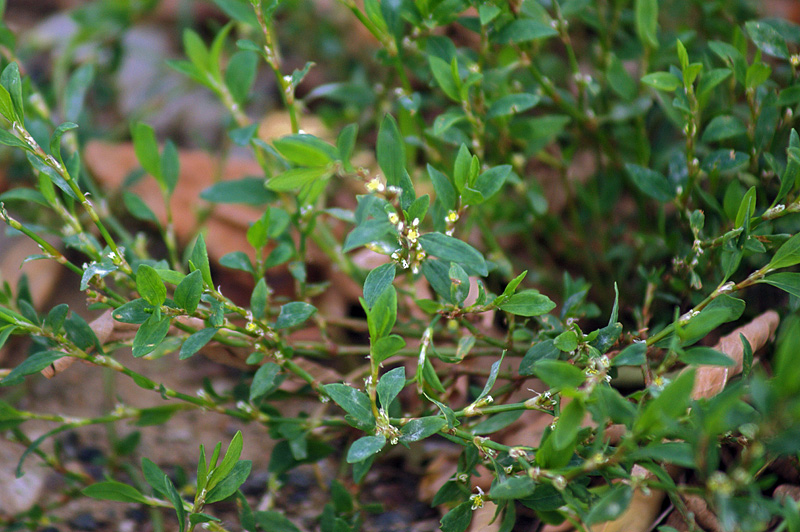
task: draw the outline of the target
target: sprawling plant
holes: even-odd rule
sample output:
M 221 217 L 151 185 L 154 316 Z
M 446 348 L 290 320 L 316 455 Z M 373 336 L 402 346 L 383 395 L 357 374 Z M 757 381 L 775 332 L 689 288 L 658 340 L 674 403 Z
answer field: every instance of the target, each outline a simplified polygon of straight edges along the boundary
M 346 28 L 326 27 L 323 37 L 344 45 L 357 35 L 367 52 L 348 60 L 332 55 L 292 71 L 279 49 L 315 23 L 313 9 L 299 1 L 213 0 L 231 21 L 223 27 L 201 19 L 183 33 L 184 58 L 169 65 L 216 96 L 228 113 L 221 128 L 226 148 L 248 149 L 262 175 L 219 182 L 201 193 L 207 202 L 257 205 L 264 214 L 245 231 L 250 247 L 210 260 L 203 225 L 195 228 L 187 247 L 176 232 L 171 200 L 179 182 L 181 153 L 173 141 L 160 145 L 153 127 L 134 119 L 130 131 L 143 180 L 156 180 L 166 216 L 129 191 L 122 202 L 108 202 L 81 158 L 89 137 L 103 134 L 91 94 L 101 86 L 107 95 L 112 62 L 77 65 L 77 55 L 65 55 L 52 78 L 22 77 L 27 50 L 5 26 L 0 35 L 5 66 L 0 77 L 3 159 L 21 177 L 0 198 L 5 224 L 39 244 L 42 258 L 62 264 L 93 310 L 104 311 L 103 328 L 62 303 L 48 310 L 33 307 L 25 282 L 0 292 L 0 347 L 14 336 L 30 337 L 28 355 L 4 373 L 0 386 L 16 387 L 75 358 L 126 376 L 167 403 L 151 409 L 122 405 L 94 419 L 28 411 L 9 398 L 0 404 L 0 421 L 9 439 L 27 446 L 17 470 L 21 476 L 36 458 L 64 473 L 75 495 L 174 509 L 181 532 L 200 524 L 214 531 L 228 528 L 207 505 L 235 498 L 244 530 L 298 530 L 279 508 L 253 512 L 239 489 L 252 470 L 238 433 L 226 450 L 200 448 L 196 476 L 178 481 L 147 458 L 136 471 L 109 468 L 104 481 L 70 473 L 43 443 L 66 430 L 124 421 L 159 425 L 192 408 L 265 426 L 274 440 L 271 489 L 294 467 L 333 456 L 345 466 L 331 488 L 332 500 L 314 520 L 322 531 L 359 530 L 364 517 L 358 487 L 386 451 L 436 437 L 461 450 L 456 472 L 431 501 L 445 510 L 441 530 L 465 531 L 476 509 L 492 503 L 500 530 L 513 531 L 521 514 L 552 525 L 569 521 L 579 530 L 622 517 L 637 492 L 663 492 L 693 530 L 697 527 L 687 497 L 701 498 L 722 530 L 800 530 L 797 500 L 777 497 L 770 465 L 800 452 L 800 365 L 794 361 L 800 341 L 800 272 L 800 141 L 793 116 L 800 102 L 800 27 L 781 19 L 759 19 L 744 1 L 676 2 L 645 0 L 476 2 L 469 0 L 340 0 L 355 17 Z M 223 393 L 208 385 L 201 394 L 169 388 L 154 374 L 133 370 L 129 357 L 153 359 L 178 351 L 177 364 L 215 345 L 225 346 L 247 364 L 240 386 Z M 92 2 L 73 13 L 80 29 L 71 44 L 110 44 L 156 5 L 107 1 Z M 342 287 L 309 276 L 310 254 L 318 253 L 363 290 L 351 317 L 326 315 L 317 298 Z M 261 137 L 254 81 L 266 71 L 272 76 L 293 133 L 276 138 Z M 528 410 L 548 420 L 540 439 L 516 439 L 515 422 Z M 226 296 L 227 268 L 246 272 L 249 304 Z M 286 400 L 312 395 L 329 406 L 321 411 L 286 414 Z M 302 132 L 311 108 L 339 133 L 329 138 Z M 34 526 L 44 518 L 38 510 L 2 518 L 8 526 Z M 25 431 L 29 420 L 48 420 L 55 428 L 34 439 Z M 324 83 L 297 93 L 312 68 L 323 71 Z M 339 374 L 337 379 L 319 377 L 303 360 L 314 360 Z M 136 335 L 120 339 L 107 331 L 131 323 Z M 141 223 L 150 247 L 125 222 L 133 218 Z M 282 272 L 292 289 L 271 283 Z

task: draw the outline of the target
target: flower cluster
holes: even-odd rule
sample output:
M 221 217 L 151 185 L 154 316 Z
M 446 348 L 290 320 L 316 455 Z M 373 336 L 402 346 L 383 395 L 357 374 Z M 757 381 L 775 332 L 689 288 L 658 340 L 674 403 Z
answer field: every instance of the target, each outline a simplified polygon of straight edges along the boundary
M 387 214 L 389 220 L 396 229 L 398 233 L 398 242 L 401 247 L 392 252 L 391 258 L 404 269 L 411 269 L 414 274 L 418 273 L 422 262 L 426 257 L 426 253 L 423 249 L 419 241 L 420 234 L 419 225 L 420 221 L 416 217 L 410 224 L 403 221 L 397 212 L 391 212 Z

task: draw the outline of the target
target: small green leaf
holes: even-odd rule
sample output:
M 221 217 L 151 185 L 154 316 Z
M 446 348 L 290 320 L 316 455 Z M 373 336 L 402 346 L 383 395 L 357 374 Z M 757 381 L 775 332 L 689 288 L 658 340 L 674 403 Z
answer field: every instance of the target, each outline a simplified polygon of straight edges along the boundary
M 92 63 L 86 63 L 75 70 L 70 77 L 65 88 L 64 93 L 63 105 L 64 119 L 71 122 L 77 122 L 84 107 L 85 96 L 94 78 L 94 67 Z
M 275 329 L 282 329 L 291 327 L 300 324 L 312 316 L 317 310 L 314 306 L 304 302 L 291 302 L 282 306 L 275 325 Z
M 572 330 L 567 330 L 557 336 L 554 340 L 554 345 L 560 350 L 566 352 L 570 352 L 576 350 L 578 345 L 578 341 L 577 334 Z
M 512 314 L 529 317 L 545 314 L 554 309 L 557 305 L 546 296 L 533 289 L 528 289 L 515 294 L 499 304 L 499 308 Z
M 405 144 L 396 121 L 390 114 L 384 116 L 379 129 L 376 150 L 378 164 L 383 171 L 388 185 L 395 186 L 401 186 L 405 172 L 405 163 L 406 159 Z
M 347 463 L 355 463 L 360 462 L 378 453 L 386 444 L 386 437 L 382 435 L 378 435 L 376 436 L 366 436 L 359 439 L 353 443 L 348 451 L 346 459 Z
M 250 389 L 249 400 L 252 402 L 256 401 L 274 387 L 276 381 L 276 377 L 280 374 L 281 369 L 279 365 L 271 362 L 267 362 L 260 367 L 255 374 Z
M 36 373 L 46 368 L 57 360 L 66 356 L 64 352 L 48 351 L 44 351 L 34 354 L 25 359 L 24 361 L 12 369 L 10 373 L 0 381 L 0 386 L 5 386 L 20 383 L 22 377 Z
M 676 76 L 668 72 L 655 72 L 646 75 L 641 78 L 642 83 L 658 90 L 669 92 L 672 92 L 682 85 L 681 80 Z
M 749 21 L 744 24 L 748 34 L 756 46 L 763 52 L 770 55 L 784 59 L 788 59 L 790 55 L 785 40 L 778 31 L 769 24 L 763 21 Z
M 537 484 L 533 479 L 526 475 L 510 477 L 494 485 L 488 494 L 494 499 L 523 499 L 533 494 Z
M 670 182 L 660 173 L 654 170 L 630 163 L 626 163 L 625 167 L 627 172 L 636 186 L 640 190 L 645 194 L 658 201 L 663 202 L 671 201 L 674 197 L 676 192 Z
M 136 280 L 137 290 L 142 298 L 155 307 L 163 305 L 166 299 L 166 286 L 154 268 L 146 264 L 141 264 L 138 268 L 136 274 Z
M 145 322 L 153 313 L 153 307 L 143 299 L 139 298 L 131 301 L 120 306 L 111 313 L 114 319 L 123 323 L 140 324 Z
M 255 274 L 255 270 L 247 254 L 241 251 L 233 251 L 220 258 L 220 265 L 233 269 L 245 271 L 251 274 Z
M 631 486 L 619 483 L 612 486 L 609 489 L 591 508 L 588 515 L 585 520 L 588 525 L 614 520 L 621 516 L 630 504 L 633 496 L 633 489 Z
M 458 505 L 452 509 L 440 519 L 441 531 L 444 532 L 465 532 L 471 523 L 472 515 L 472 504 L 469 500 Z
M 184 341 L 180 351 L 180 360 L 186 359 L 194 355 L 201 349 L 211 340 L 218 329 L 214 327 L 209 327 L 196 332 L 191 335 Z
M 344 384 L 338 383 L 323 385 L 324 392 L 329 395 L 332 400 L 349 414 L 362 425 L 368 427 L 374 427 L 375 421 L 371 408 L 371 404 L 367 395 L 363 392 Z
M 163 481 L 164 482 L 166 495 L 172 504 L 176 512 L 179 524 L 179 532 L 184 532 L 186 528 L 186 513 L 183 501 L 174 485 L 168 476 L 165 474 Z
M 394 326 L 397 316 L 397 294 L 395 288 L 390 285 L 376 298 L 373 308 L 370 308 L 367 317 L 371 341 L 376 342 L 381 338 L 389 334 Z
M 347 165 L 349 165 L 355 146 L 358 130 L 358 124 L 354 123 L 346 126 L 342 129 L 337 138 L 337 147 L 339 154 L 339 159 Z
M 259 59 L 259 55 L 247 50 L 243 50 L 234 54 L 230 59 L 227 65 L 225 73 L 225 84 L 228 88 L 234 100 L 240 104 L 245 103 L 256 76 Z
M 538 342 L 529 348 L 519 365 L 519 374 L 525 376 L 533 375 L 535 370 L 535 365 L 538 361 L 547 359 L 554 360 L 558 359 L 560 351 L 555 345 L 554 340 L 550 339 Z
M 167 316 L 157 319 L 156 315 L 152 315 L 148 320 L 143 323 L 138 330 L 134 338 L 132 346 L 132 353 L 134 357 L 138 358 L 146 355 L 154 351 L 167 335 L 170 327 L 170 320 Z
M 123 197 L 123 202 L 126 208 L 134 218 L 144 221 L 159 225 L 159 221 L 156 215 L 144 201 L 137 195 L 129 191 L 125 190 L 122 195 Z
M 234 466 L 230 473 L 224 478 L 212 489 L 209 492 L 206 499 L 206 503 L 214 503 L 228 498 L 235 494 L 238 489 L 247 479 L 250 473 L 253 463 L 249 460 L 239 460 Z
M 61 155 L 61 140 L 64 134 L 69 131 L 78 128 L 77 124 L 66 122 L 58 126 L 51 137 L 50 144 L 50 150 L 52 155 L 56 157 L 59 161 L 63 163 L 63 159 Z
M 553 445 L 556 450 L 564 450 L 573 444 L 580 429 L 585 410 L 583 403 L 580 399 L 576 398 L 561 409 L 561 413 L 555 428 L 551 436 L 553 439 Z
M 527 18 L 519 18 L 502 27 L 497 33 L 493 35 L 492 41 L 502 44 L 511 43 L 516 44 L 550 38 L 558 35 L 558 31 L 550 25 L 539 21 Z
M 380 404 L 387 413 L 391 404 L 397 396 L 402 390 L 406 383 L 405 369 L 404 365 L 391 370 L 383 375 L 380 379 L 377 385 L 377 392 Z
M 624 348 L 618 355 L 614 357 L 611 363 L 612 366 L 639 366 L 646 363 L 646 355 L 647 347 L 646 343 L 642 341 L 643 342 L 636 342 Z
M 705 365 L 731 367 L 735 365 L 735 361 L 723 353 L 709 347 L 701 346 L 692 348 L 687 350 L 678 357 L 680 361 L 688 365 Z
M 158 144 L 155 135 L 154 129 L 149 125 L 142 122 L 137 122 L 132 129 L 132 133 L 135 153 L 142 167 L 147 172 L 154 177 L 161 183 L 161 165 Z
M 330 175 L 330 171 L 325 167 L 313 167 L 309 168 L 296 168 L 288 170 L 272 178 L 267 182 L 266 187 L 271 190 L 279 192 L 287 192 L 296 190 L 311 183 L 320 179 L 325 179 Z
M 213 472 L 207 482 L 206 489 L 210 490 L 226 477 L 232 471 L 239 460 L 243 447 L 243 439 L 241 431 L 237 431 L 229 444 L 221 464 L 217 467 L 212 469 Z
M 488 275 L 488 268 L 485 260 L 482 254 L 467 243 L 450 236 L 437 232 L 423 234 L 419 239 L 419 241 L 426 253 L 444 260 L 458 263 L 470 274 L 480 275 L 483 276 Z
M 658 0 L 635 0 L 635 23 L 636 31 L 640 41 L 645 47 L 652 48 L 658 48 L 659 44 L 657 35 L 658 29 L 658 19 L 659 11 Z
M 312 135 L 304 134 L 296 134 L 283 137 L 274 141 L 273 144 L 278 152 L 290 162 L 299 166 L 308 167 L 325 167 L 337 159 L 338 153 L 333 147 L 324 141 Z
M 609 64 L 606 73 L 606 77 L 612 90 L 624 100 L 629 102 L 635 99 L 638 93 L 638 88 L 636 83 L 617 56 L 612 54 L 609 60 Z
M 261 320 L 265 319 L 268 302 L 269 291 L 264 278 L 260 278 L 256 285 L 251 296 L 251 308 L 254 319 Z
M 539 103 L 540 99 L 538 95 L 527 93 L 520 93 L 518 94 L 513 94 L 502 97 L 492 102 L 488 109 L 486 117 L 490 119 L 513 115 L 529 110 Z
M 377 340 L 373 345 L 371 349 L 372 356 L 374 361 L 379 364 L 381 363 L 396 353 L 406 345 L 405 339 L 397 335 L 388 335 Z
M 413 419 L 404 425 L 401 430 L 400 441 L 405 443 L 419 441 L 438 433 L 447 423 L 444 418 L 437 416 L 429 416 L 420 418 Z
M 193 314 L 199 305 L 203 291 L 203 285 L 202 274 L 199 270 L 195 270 L 184 278 L 177 286 L 174 295 L 174 300 L 177 305 L 186 310 L 187 314 Z
M 204 238 L 201 232 L 198 236 L 192 251 L 191 260 L 195 268 L 201 272 L 204 283 L 210 287 L 214 286 L 211 273 L 208 255 Z
M 11 100 L 16 116 L 16 121 L 22 124 L 25 124 L 24 103 L 22 92 L 22 83 L 18 64 L 15 62 L 10 62 L 3 71 L 0 77 L 0 84 L 6 89 L 10 96 Z
M 284 515 L 277 511 L 258 511 L 253 514 L 254 518 L 261 530 L 272 532 L 301 532 L 301 530 L 295 525 Z
M 747 130 L 744 124 L 736 117 L 729 115 L 723 115 L 716 117 L 709 122 L 704 131 L 701 140 L 704 142 L 715 142 L 747 134 Z
M 147 504 L 148 500 L 135 487 L 116 481 L 105 481 L 92 484 L 82 490 L 81 493 L 85 495 L 96 499 L 122 502 L 143 503 Z
M 800 263 L 800 233 L 798 233 L 789 238 L 777 251 L 768 265 L 769 269 L 778 269 L 793 266 Z
M 538 361 L 533 367 L 535 375 L 541 379 L 552 388 L 578 388 L 585 380 L 585 375 L 580 369 L 564 361 L 547 359 L 543 359 Z
M 365 281 L 363 291 L 365 300 L 370 308 L 374 307 L 375 302 L 388 286 L 390 286 L 395 278 L 396 268 L 394 263 L 390 262 L 382 265 L 370 271 Z
M 432 55 L 428 55 L 429 66 L 434 78 L 439 86 L 448 98 L 455 102 L 460 102 L 459 90 L 458 86 L 453 78 L 451 64 L 438 57 Z

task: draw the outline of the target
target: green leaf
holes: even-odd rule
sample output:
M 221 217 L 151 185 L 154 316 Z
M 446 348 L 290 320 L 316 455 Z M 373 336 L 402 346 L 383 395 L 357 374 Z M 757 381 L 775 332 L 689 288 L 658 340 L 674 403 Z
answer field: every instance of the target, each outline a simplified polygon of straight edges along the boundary
M 346 459 L 347 463 L 354 463 L 361 462 L 379 452 L 386 445 L 386 437 L 382 435 L 378 435 L 376 436 L 366 436 L 357 440 L 353 443 L 348 451 Z
M 296 526 L 284 515 L 277 511 L 258 511 L 254 513 L 254 518 L 261 530 L 272 532 L 301 532 L 301 530 Z
M 658 48 L 659 44 L 657 36 L 658 28 L 658 0 L 635 0 L 635 25 L 637 34 L 641 43 L 647 48 Z
M 201 272 L 204 283 L 210 287 L 214 286 L 212 278 L 207 250 L 204 238 L 201 232 L 197 238 L 191 254 L 191 260 L 195 268 Z
M 609 64 L 606 73 L 606 77 L 612 90 L 624 100 L 629 102 L 635 99 L 638 93 L 638 88 L 636 83 L 617 56 L 612 54 L 609 60 Z
M 63 159 L 61 153 L 61 140 L 64 134 L 69 131 L 78 128 L 77 124 L 66 122 L 58 126 L 51 137 L 50 144 L 50 148 L 51 154 L 59 160 L 63 165 Z
M 391 186 L 401 186 L 405 172 L 405 163 L 406 159 L 405 144 L 396 121 L 390 114 L 384 116 L 379 129 L 376 150 L 378 163 L 385 175 L 387 184 Z
M 126 208 L 135 219 L 152 223 L 156 225 L 160 225 L 157 217 L 147 204 L 137 195 L 129 191 L 125 190 L 122 195 L 124 204 Z
M 488 396 L 495 383 L 503 360 L 506 353 L 504 349 L 501 355 L 501 358 L 493 363 L 490 369 L 490 372 L 484 387 L 481 392 L 476 399 L 475 402 L 479 401 L 485 397 Z
M 43 351 L 34 354 L 25 359 L 22 363 L 13 368 L 11 372 L 4 378 L 0 382 L 0 386 L 5 386 L 19 383 L 24 376 L 36 373 L 46 368 L 57 360 L 66 356 L 64 352 L 48 351 Z
M 158 180 L 159 184 L 163 185 L 162 181 L 161 166 L 158 144 L 155 135 L 154 129 L 149 125 L 142 122 L 137 122 L 132 129 L 132 133 L 135 153 L 142 167 L 147 172 Z
M 546 296 L 532 289 L 522 291 L 511 296 L 499 304 L 499 308 L 512 314 L 529 317 L 545 314 L 555 308 L 557 305 Z
M 215 468 L 212 467 L 212 472 L 206 485 L 206 489 L 211 489 L 227 476 L 232 471 L 239 460 L 243 447 L 243 439 L 241 431 L 237 431 L 229 444 L 221 464 Z
M 146 264 L 141 264 L 138 268 L 136 274 L 136 282 L 137 290 L 143 299 L 155 307 L 159 307 L 164 304 L 166 297 L 166 286 L 154 268 Z
M 611 366 L 639 366 L 644 364 L 647 362 L 646 357 L 647 346 L 645 342 L 636 342 L 624 348 L 618 355 L 614 357 L 611 363 Z
M 337 159 L 338 154 L 337 150 L 324 141 L 312 135 L 304 134 L 294 134 L 273 141 L 273 144 L 277 151 L 286 159 L 294 164 L 305 167 L 325 167 Z
M 631 486 L 619 483 L 612 486 L 607 491 L 591 508 L 585 522 L 590 525 L 613 520 L 621 516 L 630 504 L 633 496 L 633 489 Z
M 210 341 L 218 330 L 216 327 L 209 327 L 196 332 L 191 335 L 184 341 L 180 351 L 180 360 L 186 359 L 194 355 Z
M 245 102 L 255 79 L 259 59 L 258 55 L 250 51 L 243 50 L 234 54 L 230 59 L 226 68 L 225 75 L 225 84 L 228 88 L 234 100 L 240 104 L 246 103 Z
M 444 418 L 437 416 L 430 416 L 413 419 L 404 425 L 401 430 L 400 442 L 407 443 L 421 440 L 431 436 L 439 432 L 447 423 Z
M 276 382 L 276 378 L 280 373 L 281 369 L 279 365 L 271 362 L 267 362 L 260 367 L 255 374 L 250 389 L 249 400 L 253 402 L 260 398 L 265 394 L 272 389 Z
M 22 92 L 22 83 L 18 64 L 15 62 L 11 62 L 6 67 L 0 76 L 0 84 L 6 89 L 10 96 L 13 107 L 16 117 L 16 121 L 22 124 L 25 124 L 24 103 Z
M 143 299 L 136 299 L 120 306 L 112 312 L 112 317 L 116 320 L 124 323 L 139 324 L 143 323 L 152 315 L 153 307 Z
M 544 359 L 535 363 L 533 367 L 535 375 L 541 379 L 552 388 L 576 388 L 583 384 L 585 377 L 584 373 L 578 368 L 566 362 L 558 360 Z
M 769 284 L 778 288 L 796 297 L 800 297 L 800 273 L 792 272 L 781 272 L 779 273 L 772 274 L 758 282 Z
M 514 115 L 529 110 L 538 104 L 540 100 L 540 96 L 528 93 L 519 93 L 505 96 L 498 99 L 491 103 L 487 112 L 486 118 L 490 119 Z
M 148 499 L 134 487 L 117 481 L 105 481 L 92 484 L 82 490 L 81 493 L 85 495 L 96 499 L 123 502 L 141 503 L 148 504 Z
M 501 165 L 492 168 L 480 174 L 474 182 L 473 187 L 476 190 L 482 195 L 483 200 L 487 200 L 499 191 L 507 179 L 511 174 L 512 167 L 509 165 Z
M 533 494 L 537 484 L 533 479 L 526 475 L 521 475 L 507 478 L 493 486 L 489 493 L 492 499 L 520 499 L 525 498 Z
M 363 426 L 368 427 L 375 427 L 375 420 L 371 408 L 371 404 L 367 395 L 363 392 L 344 384 L 338 383 L 335 383 L 322 386 L 326 394 L 338 405 L 349 414 Z
M 453 210 L 456 205 L 456 191 L 449 179 L 441 172 L 429 164 L 427 166 L 427 170 L 433 184 L 437 199 L 446 210 Z
M 397 294 L 395 288 L 390 285 L 376 298 L 374 306 L 370 308 L 367 316 L 369 329 L 370 338 L 374 342 L 390 333 L 396 321 L 397 315 Z
M 654 170 L 630 163 L 626 163 L 625 167 L 628 174 L 634 183 L 643 193 L 660 202 L 667 202 L 672 200 L 676 193 L 671 183 L 660 173 Z
M 249 460 L 240 460 L 234 466 L 231 472 L 212 489 L 209 492 L 206 499 L 206 503 L 212 503 L 224 500 L 234 495 L 239 488 L 247 479 L 250 473 L 253 463 Z
M 264 278 L 260 278 L 256 285 L 251 296 L 251 308 L 254 319 L 261 320 L 265 319 L 268 302 L 269 291 Z
M 768 267 L 773 270 L 793 266 L 800 263 L 800 233 L 794 235 L 781 246 L 775 254 L 769 264 Z
M 256 15 L 252 6 L 242 0 L 212 0 L 226 15 L 232 19 L 246 24 L 254 28 L 258 28 L 259 24 Z M 269 530 L 267 527 L 265 530 Z
M 380 379 L 377 385 L 377 392 L 380 404 L 387 413 L 391 404 L 402 390 L 406 383 L 405 369 L 404 365 L 391 370 L 383 375 Z
M 636 434 L 655 436 L 660 435 L 663 427 L 675 422 L 678 417 L 684 414 L 689 405 L 691 392 L 693 387 L 695 375 L 694 369 L 680 374 L 674 381 L 666 385 L 659 395 L 645 406 L 644 410 L 635 422 L 633 429 Z
M 678 357 L 680 361 L 688 365 L 705 365 L 730 367 L 735 365 L 735 361 L 723 353 L 710 347 L 701 346 L 692 348 L 687 350 Z
M 267 188 L 278 192 L 286 192 L 296 190 L 318 180 L 327 178 L 330 174 L 329 170 L 325 167 L 313 167 L 309 168 L 297 168 L 291 169 L 271 178 L 266 185 Z
M 234 180 L 222 181 L 211 186 L 203 190 L 200 194 L 200 198 L 213 203 L 221 203 L 242 204 L 258 206 L 267 204 L 275 200 L 275 195 L 265 188 L 265 182 L 263 178 L 247 177 L 242 179 Z
M 749 89 L 753 89 L 761 85 L 768 80 L 771 74 L 772 70 L 767 64 L 760 62 L 755 62 L 747 68 L 746 74 L 745 87 Z
M 746 134 L 747 131 L 745 126 L 740 119 L 730 115 L 715 116 L 709 123 L 704 130 L 701 141 L 706 142 L 715 142 Z
M 173 505 L 173 506 L 176 511 L 177 517 L 179 524 L 179 532 L 184 532 L 186 528 L 186 512 L 183 505 L 183 501 L 174 485 L 167 475 L 165 475 L 163 480 L 167 497 Z
M 503 429 L 516 421 L 522 414 L 521 410 L 514 411 L 502 412 L 491 416 L 472 427 L 471 432 L 476 435 L 486 435 L 494 433 Z
M 554 360 L 559 358 L 560 351 L 555 345 L 554 340 L 548 339 L 537 343 L 530 347 L 520 363 L 519 370 L 519 374 L 523 376 L 533 375 L 535 370 L 535 365 L 538 361 L 548 359 Z
M 358 130 L 358 123 L 354 123 L 346 126 L 341 130 L 337 138 L 337 149 L 339 153 L 339 159 L 347 165 L 349 165 L 355 146 Z
M 680 467 L 695 468 L 697 465 L 694 458 L 694 453 L 691 444 L 684 442 L 665 442 L 663 443 L 654 443 L 645 447 L 641 447 L 635 450 L 629 455 L 632 460 L 639 460 L 648 459 L 673 464 Z
M 169 331 L 170 325 L 170 320 L 168 316 L 157 319 L 157 315 L 152 315 L 139 328 L 134 338 L 132 346 L 132 353 L 134 357 L 138 358 L 153 352 L 164 339 Z
M 10 336 L 17 328 L 15 325 L 7 325 L 0 328 L 0 347 L 1 349 Z M 56 330 L 51 323 L 51 328 L 56 331 L 60 329 L 60 325 Z
M 142 458 L 142 470 L 145 480 L 153 489 L 156 494 L 167 498 L 167 490 L 163 480 L 166 475 L 163 470 L 148 458 Z
M 435 80 L 446 96 L 455 102 L 460 102 L 459 88 L 457 82 L 453 77 L 451 64 L 438 57 L 432 55 L 428 55 L 428 60 L 431 71 Z
M 562 409 L 558 421 L 554 430 L 550 437 L 553 439 L 553 445 L 556 450 L 563 450 L 574 444 L 584 416 L 585 409 L 583 403 L 580 399 L 575 398 Z
M 115 265 L 109 260 L 105 260 L 99 263 L 97 262 L 93 262 L 86 266 L 82 275 L 79 290 L 84 291 L 88 288 L 89 284 L 94 277 L 103 278 L 119 268 L 119 266 Z
M 255 270 L 247 254 L 241 251 L 233 251 L 220 258 L 220 265 L 233 269 L 244 271 L 254 275 L 255 274 Z
M 752 186 L 743 197 L 738 209 L 734 224 L 734 227 L 744 227 L 745 231 L 749 231 L 750 225 L 750 218 L 754 215 L 756 204 L 756 187 Z
M 174 300 L 177 305 L 185 310 L 189 314 L 193 314 L 199 305 L 203 291 L 203 282 L 201 270 L 195 270 L 186 276 L 177 286 L 174 295 Z
M 161 158 L 161 172 L 163 183 L 167 193 L 171 195 L 174 191 L 178 183 L 180 170 L 180 160 L 178 150 L 174 142 L 167 140 Z
M 472 515 L 472 504 L 469 500 L 456 506 L 443 516 L 440 522 L 440 530 L 443 532 L 465 532 L 471 523 Z
M 655 72 L 646 75 L 641 78 L 642 83 L 658 90 L 669 92 L 672 92 L 682 85 L 681 80 L 676 76 L 668 72 Z
M 697 315 L 691 318 L 689 322 L 681 329 L 679 335 L 684 346 L 690 345 L 702 338 L 722 324 L 738 319 L 743 313 L 745 306 L 745 302 L 739 299 L 724 294 L 715 299 Z
M 304 302 L 291 302 L 282 306 L 278 317 L 276 321 L 275 328 L 280 329 L 288 328 L 299 324 L 311 317 L 317 310 L 314 306 Z
M 397 335 L 388 335 L 379 339 L 372 345 L 371 352 L 374 361 L 379 364 L 381 363 L 396 353 L 406 345 L 405 339 Z
M 493 41 L 501 44 L 512 43 L 516 44 L 549 38 L 558 35 L 558 31 L 548 24 L 535 20 L 527 18 L 520 18 L 514 20 L 500 29 L 492 38 Z
M 567 330 L 558 335 L 554 340 L 554 345 L 560 350 L 566 352 L 570 352 L 576 350 L 578 345 L 578 341 L 577 334 L 572 330 Z
M 94 67 L 92 63 L 86 63 L 75 70 L 70 77 L 65 88 L 64 95 L 63 104 L 64 120 L 71 122 L 77 122 L 83 110 L 85 98 L 87 92 L 94 78 Z
M 785 40 L 778 31 L 769 24 L 763 21 L 749 21 L 745 23 L 746 31 L 756 46 L 763 52 L 770 55 L 784 59 L 788 59 L 790 55 Z
M 469 274 L 485 276 L 488 275 L 488 268 L 485 260 L 482 254 L 470 245 L 453 237 L 437 232 L 423 234 L 419 239 L 419 241 L 426 253 L 444 260 L 459 263 Z
M 378 298 L 392 283 L 395 277 L 396 269 L 395 264 L 391 262 L 382 265 L 370 271 L 365 281 L 363 291 L 365 300 L 369 308 L 372 308 Z

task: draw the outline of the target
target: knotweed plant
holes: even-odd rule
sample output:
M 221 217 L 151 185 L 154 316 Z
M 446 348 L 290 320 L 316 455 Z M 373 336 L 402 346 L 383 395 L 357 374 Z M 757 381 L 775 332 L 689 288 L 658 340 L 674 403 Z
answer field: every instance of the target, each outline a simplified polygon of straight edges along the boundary
M 202 223 L 189 235 L 179 235 L 170 205 L 181 178 L 182 149 L 139 118 L 125 116 L 110 130 L 101 116 L 116 64 L 101 53 L 86 58 L 74 52 L 81 44 L 113 50 L 160 2 L 95 1 L 71 13 L 78 30 L 49 73 L 32 69 L 26 35 L 0 27 L 0 144 L 11 187 L 0 195 L 0 213 L 10 234 L 23 233 L 42 249 L 25 260 L 56 260 L 99 321 L 91 321 L 84 307 L 35 308 L 25 281 L 0 291 L 0 345 L 27 346 L 2 373 L 0 419 L 6 441 L 24 445 L 18 476 L 43 463 L 66 478 L 61 504 L 82 496 L 171 511 L 179 529 L 294 531 L 305 525 L 325 532 L 362 530 L 369 510 L 362 488 L 369 472 L 388 455 L 403 456 L 434 439 L 456 451 L 455 472 L 427 503 L 439 508 L 444 532 L 467 531 L 476 512 L 491 509 L 496 530 L 507 532 L 569 522 L 578 531 L 620 519 L 640 494 L 666 493 L 653 515 L 669 508 L 689 530 L 699 530 L 697 500 L 722 531 L 800 530 L 799 501 L 781 494 L 774 464 L 796 469 L 800 442 L 800 272 L 800 141 L 794 117 L 800 102 L 800 26 L 756 12 L 748 1 L 568 0 L 475 1 L 465 0 L 339 0 L 337 22 L 323 22 L 305 0 L 212 0 L 217 19 L 191 19 L 180 37 L 185 58 L 169 60 L 169 67 L 224 107 L 219 155 L 248 152 L 260 175 L 218 182 L 201 193 L 205 202 L 257 205 L 263 214 L 246 229 L 247 248 L 214 258 Z M 191 409 L 264 426 L 273 441 L 269 489 L 279 496 L 285 475 L 297 466 L 333 459 L 339 466 L 328 503 L 314 516 L 297 516 L 278 506 L 253 510 L 240 489 L 252 471 L 241 449 L 264 444 L 235 435 L 226 447 L 198 448 L 196 473 L 177 478 L 147 458 L 126 467 L 112 462 L 97 479 L 69 471 L 51 440 L 94 424 L 168 425 Z M 79 418 L 21 407 L 26 382 L 58 373 L 73 358 L 124 376 L 165 404 L 145 409 L 121 403 L 98 417 Z M 129 136 L 140 167 L 136 177 L 157 182 L 165 215 L 141 198 L 100 187 L 84 158 L 91 138 Z M 131 356 L 149 361 L 173 353 L 176 366 L 222 345 L 245 365 L 238 387 L 223 392 L 198 382 L 201 393 L 166 386 L 157 372 L 132 368 Z M 336 279 L 315 279 L 310 265 L 321 257 L 361 293 L 347 317 L 325 310 L 320 298 L 344 288 Z M 261 130 L 267 76 L 292 132 L 272 139 Z M 43 527 L 56 507 L 39 507 L 0 519 L 9 530 Z M 290 415 L 286 402 L 311 396 L 327 406 Z M 244 273 L 247 298 L 230 297 L 233 269 Z M 524 437 L 519 420 L 546 420 L 537 438 Z M 311 135 L 302 126 L 318 116 L 336 133 Z M 215 512 L 215 502 L 235 500 L 239 522 Z M 315 49 L 326 61 L 291 62 Z M 34 419 L 53 425 L 46 433 L 28 431 Z M 123 338 L 107 332 L 121 327 L 135 331 Z M 323 40 L 338 53 L 319 53 Z M 651 527 L 676 530 L 658 520 Z

